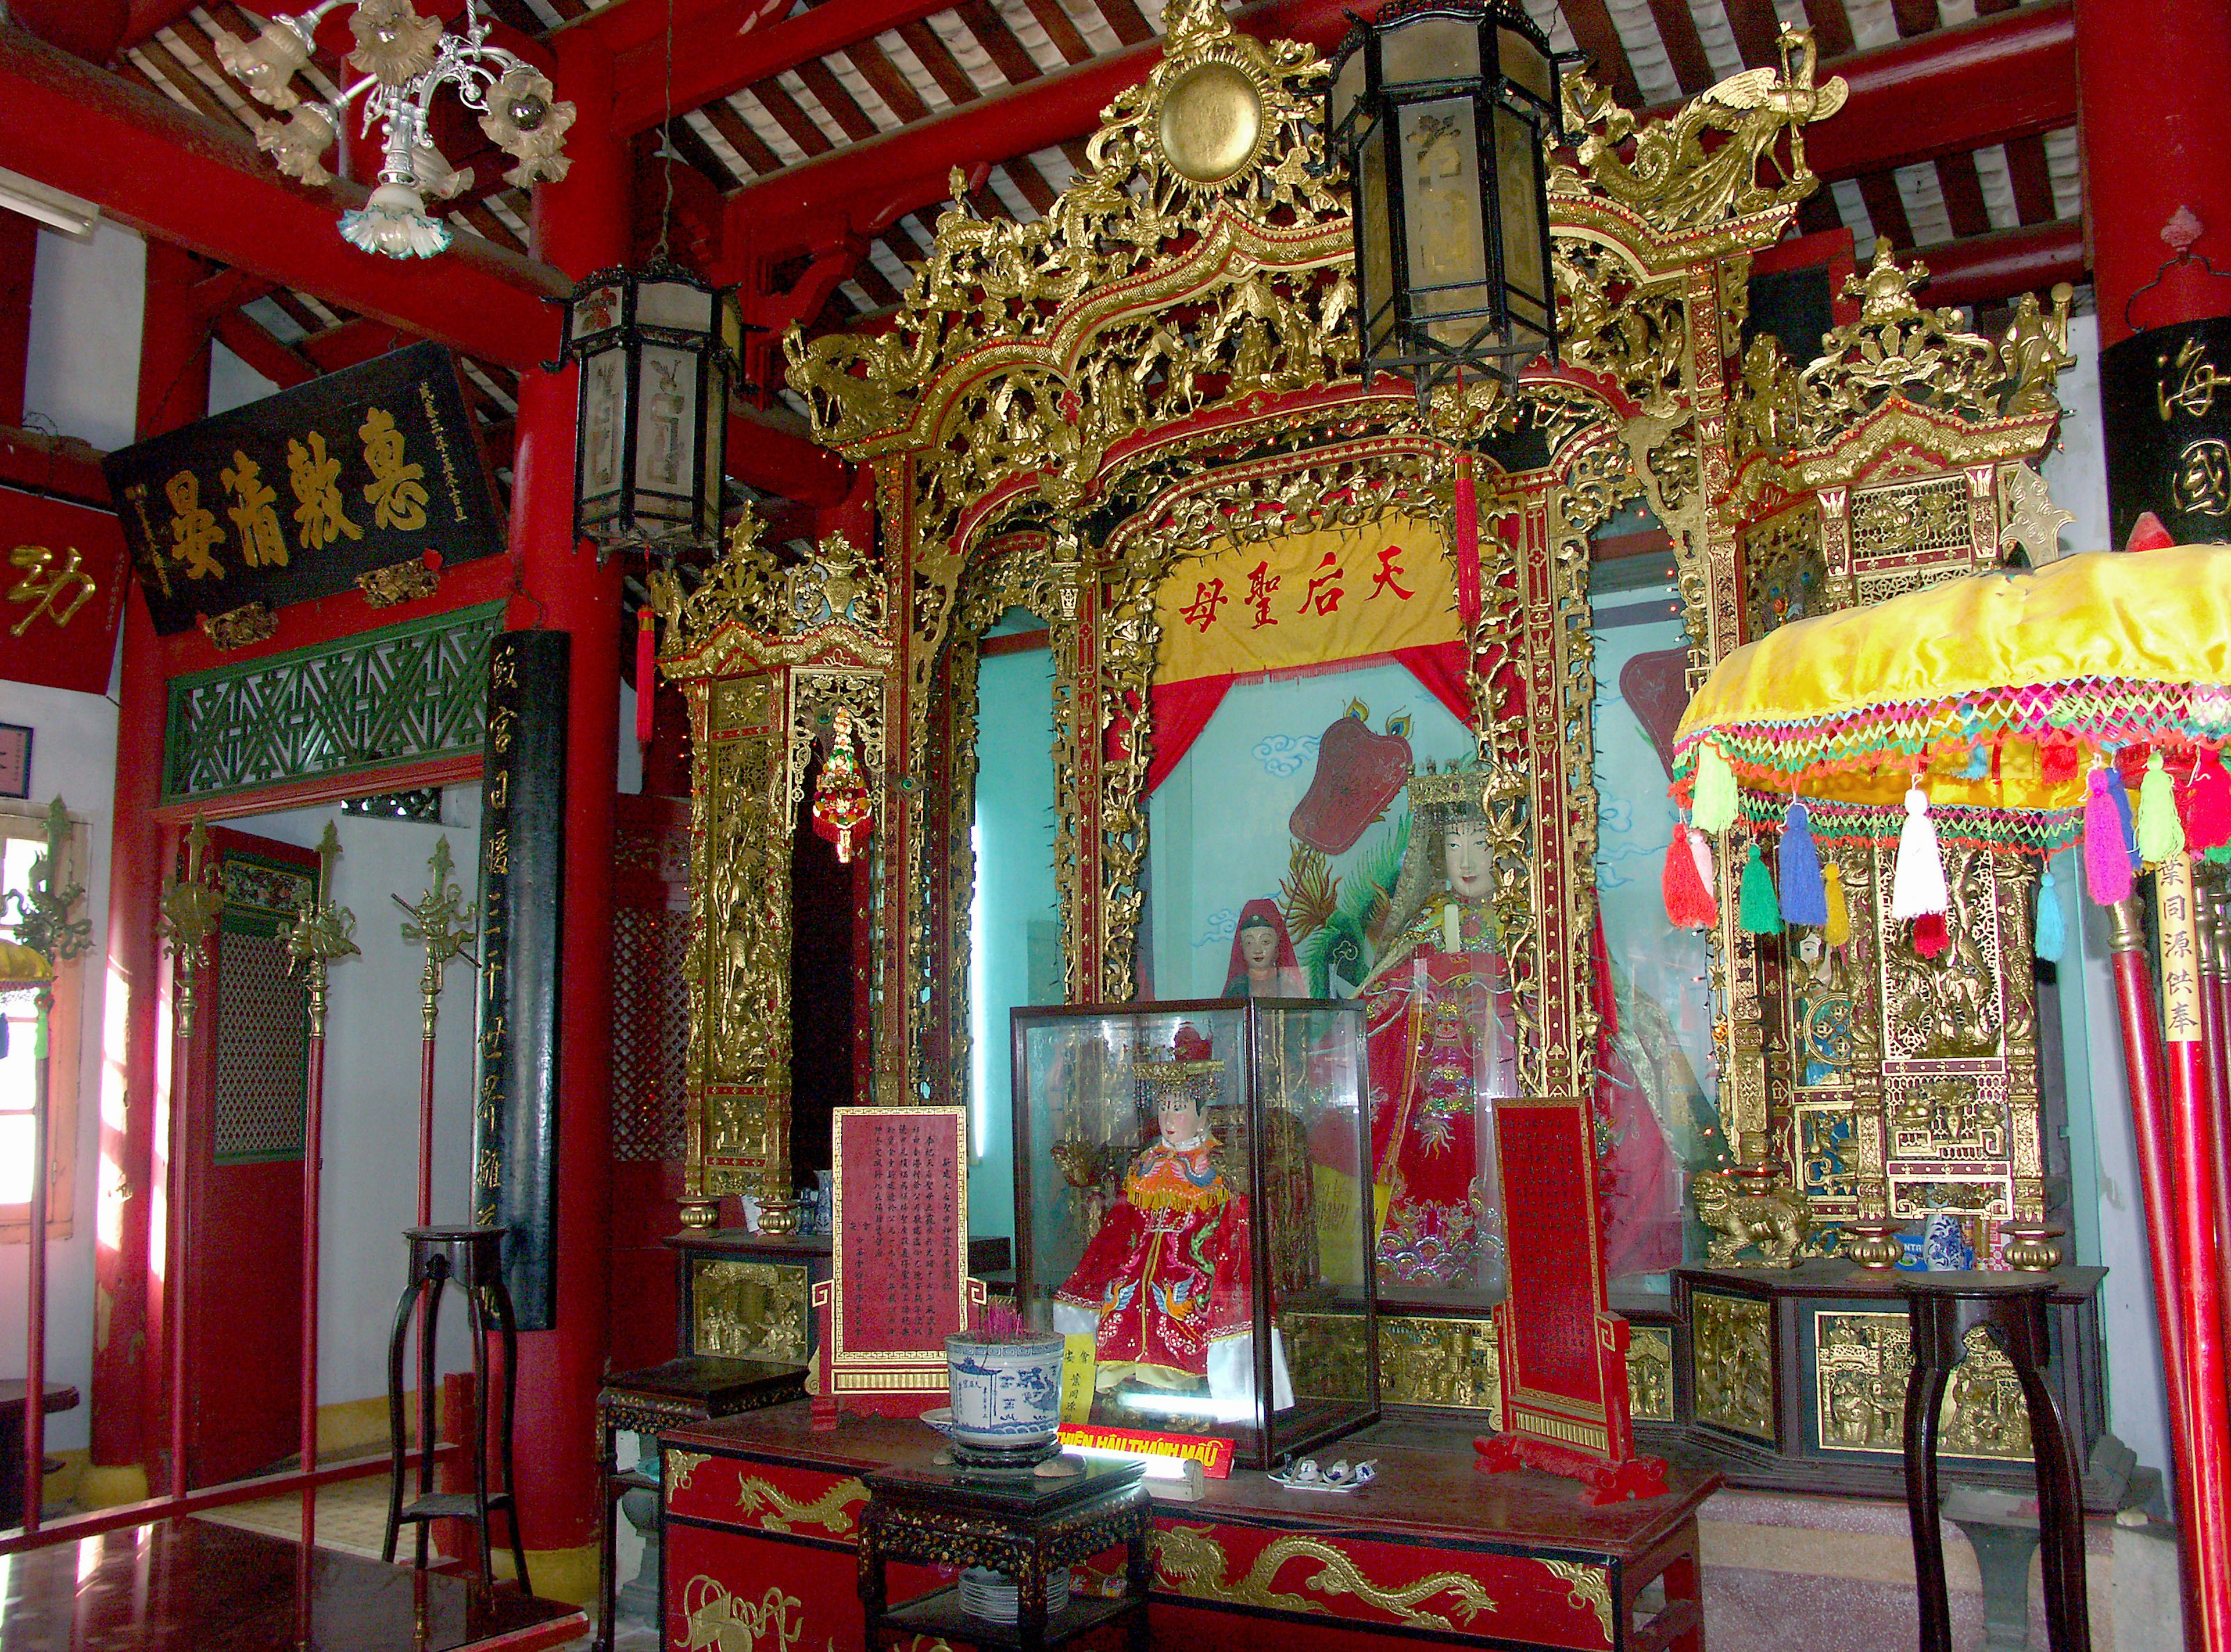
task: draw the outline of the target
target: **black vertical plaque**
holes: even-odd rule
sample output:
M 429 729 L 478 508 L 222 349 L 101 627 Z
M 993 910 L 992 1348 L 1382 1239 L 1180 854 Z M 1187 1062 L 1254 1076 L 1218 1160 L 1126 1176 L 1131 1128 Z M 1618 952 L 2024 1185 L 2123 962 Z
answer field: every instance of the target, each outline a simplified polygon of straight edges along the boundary
M 2231 315 L 2150 329 L 2108 347 L 2100 353 L 2100 384 L 2110 500 L 2111 547 L 2124 546 L 2140 513 L 2153 511 L 2176 543 L 2203 543 L 2231 539 Z
M 477 1020 L 478 1057 L 473 1161 L 475 1222 L 506 1229 L 507 1281 L 521 1329 L 550 1330 L 554 1316 L 565 792 L 569 638 L 563 631 L 525 630 L 502 633 L 491 644 L 482 807 L 480 894 L 483 961 Z

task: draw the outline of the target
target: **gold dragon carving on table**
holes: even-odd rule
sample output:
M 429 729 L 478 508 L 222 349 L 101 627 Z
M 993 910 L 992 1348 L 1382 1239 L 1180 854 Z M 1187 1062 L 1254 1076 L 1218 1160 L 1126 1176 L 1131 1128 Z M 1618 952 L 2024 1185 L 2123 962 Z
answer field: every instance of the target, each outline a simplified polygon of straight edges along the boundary
M 738 1507 L 744 1515 L 755 1517 L 763 1529 L 788 1534 L 795 1525 L 818 1528 L 825 1535 L 843 1536 L 855 1528 L 851 1508 L 866 1501 L 867 1491 L 861 1481 L 850 1477 L 837 1481 L 820 1497 L 807 1503 L 792 1499 L 763 1478 L 746 1476 L 739 1481 Z
M 1156 1568 L 1167 1584 L 1186 1597 L 1251 1605 L 1265 1610 L 1322 1615 L 1338 1611 L 1333 1602 L 1345 1595 L 1366 1602 L 1413 1628 L 1452 1631 L 1497 1610 L 1495 1602 L 1474 1578 L 1454 1571 L 1430 1574 L 1399 1588 L 1384 1588 L 1368 1580 L 1350 1555 L 1329 1542 L 1298 1534 L 1278 1538 L 1265 1546 L 1243 1574 L 1234 1578 L 1225 1551 L 1211 1528 L 1175 1524 L 1157 1530 L 1155 1549 Z M 1274 1586 L 1285 1566 L 1297 1560 L 1315 1560 L 1318 1569 L 1299 1580 L 1307 1595 L 1280 1591 Z M 1445 1594 L 1451 1617 L 1423 1609 L 1423 1604 Z

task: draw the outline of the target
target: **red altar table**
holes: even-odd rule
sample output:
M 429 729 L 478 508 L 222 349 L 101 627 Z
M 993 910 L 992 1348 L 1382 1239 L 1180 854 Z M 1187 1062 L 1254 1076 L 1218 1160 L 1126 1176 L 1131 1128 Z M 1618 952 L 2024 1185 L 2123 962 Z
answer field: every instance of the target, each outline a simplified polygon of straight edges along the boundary
M 1719 1478 L 1674 1467 L 1665 1496 L 1597 1507 L 1580 1484 L 1529 1469 L 1494 1475 L 1474 1469 L 1471 1429 L 1436 1418 L 1399 1416 L 1320 1454 L 1378 1460 L 1378 1478 L 1353 1494 L 1289 1493 L 1248 1470 L 1209 1484 L 1205 1501 L 1158 1501 L 1150 1622 L 1155 1642 L 1203 1652 L 1261 1647 L 1271 1633 L 1289 1649 L 1337 1645 L 1353 1652 L 1397 1652 L 1424 1634 L 1446 1644 L 1555 1649 L 1559 1652 L 1703 1652 L 1697 1511 Z M 926 1462 L 941 1442 L 917 1422 L 848 1416 L 835 1431 L 813 1432 L 807 1404 L 795 1404 L 664 1434 L 666 1645 L 672 1649 L 722 1646 L 721 1631 L 740 1625 L 760 1645 L 857 1650 L 864 1645 L 855 1570 L 865 1471 Z M 893 1565 L 889 1585 L 893 1599 L 938 1585 L 929 1571 Z

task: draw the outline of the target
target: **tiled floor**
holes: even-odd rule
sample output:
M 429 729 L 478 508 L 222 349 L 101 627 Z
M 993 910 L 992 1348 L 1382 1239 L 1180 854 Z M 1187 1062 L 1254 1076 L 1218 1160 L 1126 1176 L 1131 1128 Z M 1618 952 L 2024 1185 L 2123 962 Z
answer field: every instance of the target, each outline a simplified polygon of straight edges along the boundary
M 381 1474 L 324 1487 L 318 1494 L 315 1535 L 318 1546 L 371 1558 L 379 1557 L 389 1496 L 387 1475 Z M 298 1539 L 301 1527 L 300 1495 L 287 1495 L 207 1511 L 200 1519 L 290 1540 Z

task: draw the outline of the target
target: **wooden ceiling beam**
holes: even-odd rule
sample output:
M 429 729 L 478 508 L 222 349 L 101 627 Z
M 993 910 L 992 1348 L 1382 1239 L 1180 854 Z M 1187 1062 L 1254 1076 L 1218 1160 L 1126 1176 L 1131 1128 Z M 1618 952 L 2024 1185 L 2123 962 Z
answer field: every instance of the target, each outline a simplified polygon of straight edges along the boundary
M 1591 59 L 1596 82 L 1610 90 L 1617 100 L 1631 109 L 1643 101 L 1620 38 L 1604 0 L 1562 0 L 1562 9 L 1577 47 Z
M 1919 255 L 1930 276 L 1917 289 L 1929 305 L 1976 305 L 2004 301 L 2021 293 L 2047 290 L 2056 281 L 2078 282 L 2086 278 L 2086 268 L 2081 219 L 2070 218 L 2038 226 L 1969 237 L 1927 248 Z
M 1780 67 L 1778 42 L 1779 16 L 1771 0 L 1724 0 L 1724 9 L 1736 44 L 1746 68 Z
M 782 22 L 761 22 L 762 10 L 755 4 L 718 7 L 674 30 L 670 104 L 676 112 L 692 110 L 865 39 L 949 8 L 953 0 L 833 0 Z M 615 66 L 614 129 L 629 136 L 658 125 L 669 103 L 668 62 L 663 33 L 656 41 L 619 55 Z
M 1710 87 L 1717 79 L 1705 54 L 1689 0 L 1649 0 L 1649 6 L 1659 35 L 1685 97 L 1691 97 Z

